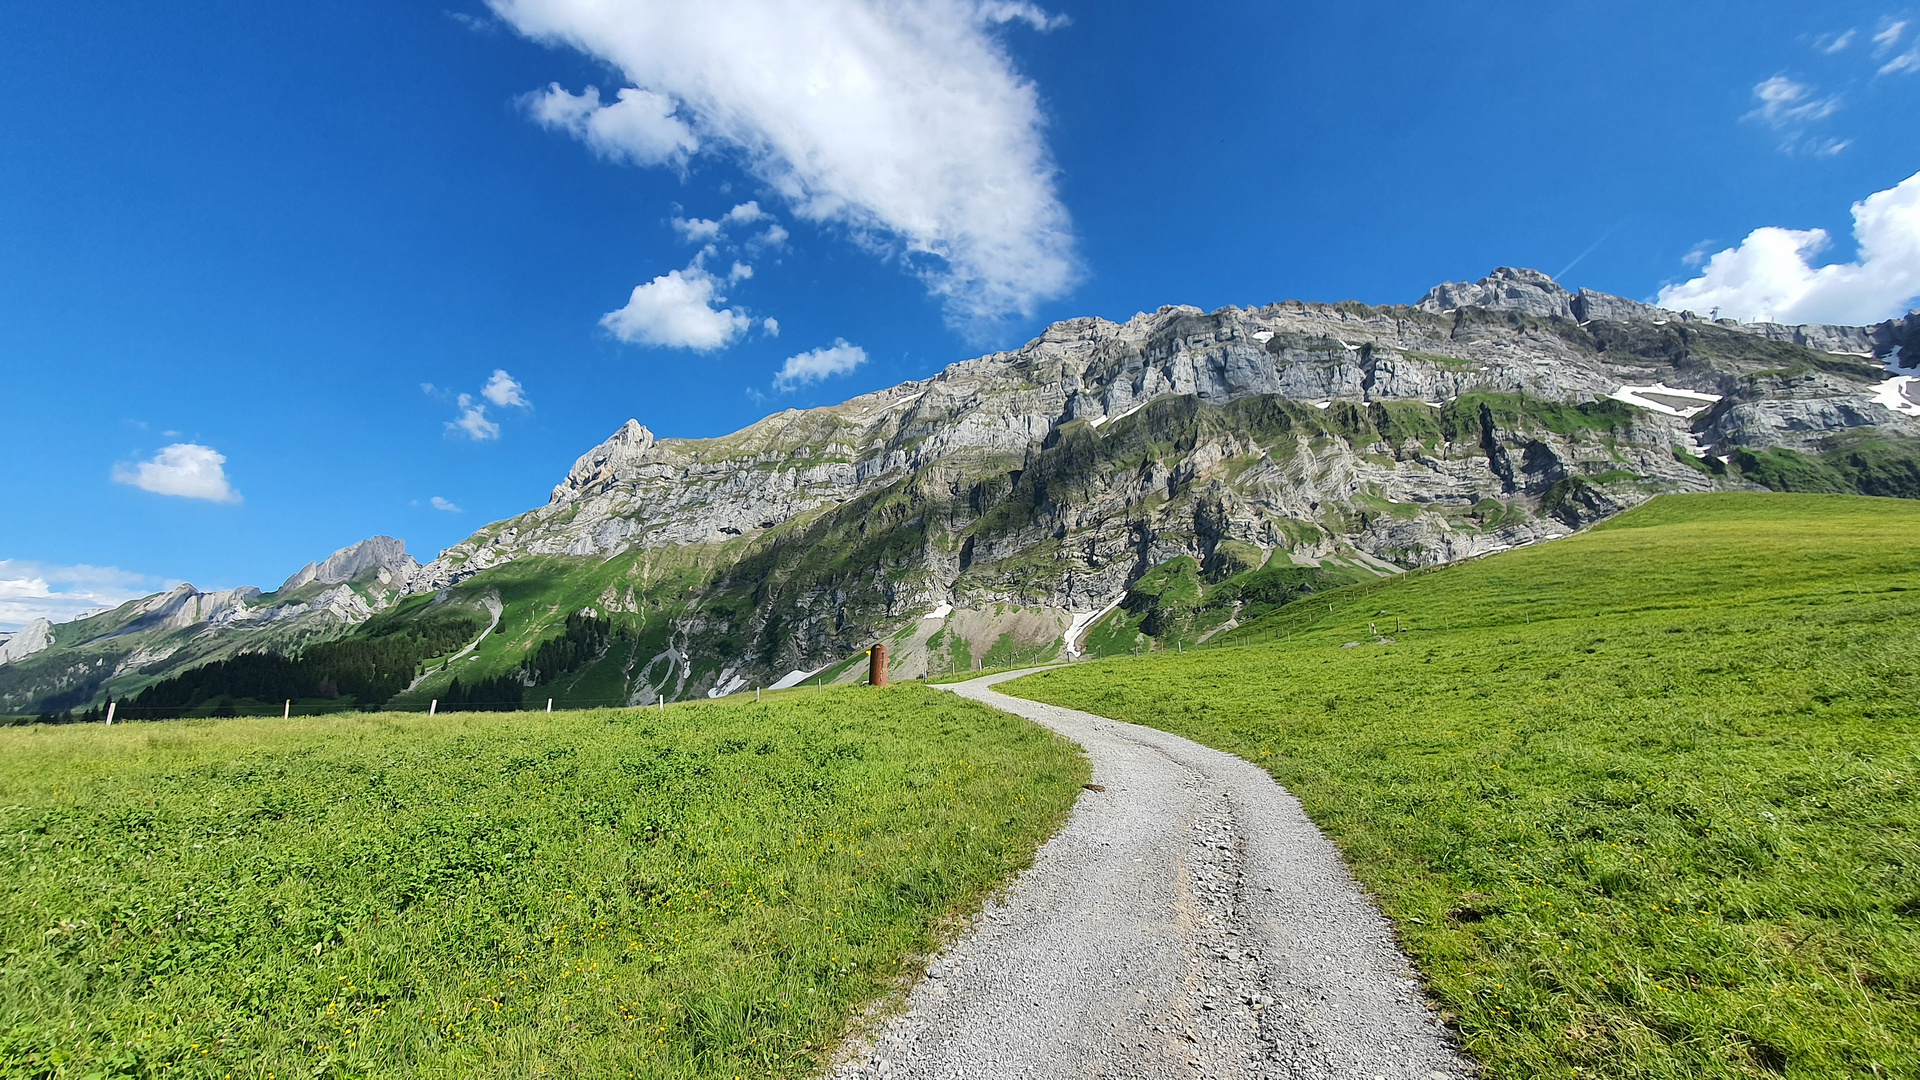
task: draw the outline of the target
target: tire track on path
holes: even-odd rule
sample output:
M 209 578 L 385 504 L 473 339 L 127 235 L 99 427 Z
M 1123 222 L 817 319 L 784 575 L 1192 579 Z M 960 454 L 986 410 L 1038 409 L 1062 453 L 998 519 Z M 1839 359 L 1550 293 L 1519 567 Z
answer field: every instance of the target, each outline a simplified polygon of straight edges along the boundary
M 1435 1013 L 1386 922 L 1294 798 L 1252 763 L 1165 732 L 999 694 L 991 686 L 1028 672 L 1012 672 L 941 687 L 1048 727 L 1086 748 L 1098 789 L 1084 792 L 1064 828 L 1041 848 L 1032 867 L 931 965 L 901 1013 L 831 1071 L 836 1080 L 1000 1078 L 1379 1078 L 1433 1080 L 1476 1075 Z

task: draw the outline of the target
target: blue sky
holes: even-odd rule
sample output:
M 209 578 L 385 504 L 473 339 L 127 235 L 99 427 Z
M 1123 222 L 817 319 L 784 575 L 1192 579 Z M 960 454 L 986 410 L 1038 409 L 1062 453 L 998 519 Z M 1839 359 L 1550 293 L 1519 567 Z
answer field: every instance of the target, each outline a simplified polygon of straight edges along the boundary
M 1015 3 L 1004 0 L 712 0 L 524 0 L 263 5 L 215 0 L 169 5 L 82 2 L 0 10 L 0 391 L 10 432 L 0 477 L 0 628 L 138 594 L 168 581 L 270 587 L 307 561 L 374 532 L 402 536 L 423 560 L 485 523 L 541 504 L 574 458 L 633 416 L 663 436 L 721 435 L 780 408 L 831 403 L 1026 340 L 1055 318 L 1299 299 L 1411 302 L 1433 284 L 1524 264 L 1603 291 L 1783 318 L 1903 310 L 1920 286 L 1920 151 L 1920 11 L 1872 3 L 1560 4 Z M 1857 252 L 1852 207 L 1878 193 L 1861 225 L 1870 250 Z

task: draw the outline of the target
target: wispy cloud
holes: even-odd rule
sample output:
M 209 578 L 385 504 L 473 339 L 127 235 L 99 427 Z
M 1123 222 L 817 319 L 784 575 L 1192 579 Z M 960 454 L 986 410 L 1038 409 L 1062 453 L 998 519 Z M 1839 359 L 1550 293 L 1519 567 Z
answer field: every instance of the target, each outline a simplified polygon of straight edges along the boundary
M 12 559 L 0 561 L 0 631 L 12 631 L 40 617 L 60 623 L 94 611 L 115 607 L 125 602 L 170 587 L 178 583 L 120 569 L 87 565 L 60 565 Z
M 436 495 L 431 497 L 430 504 L 434 510 L 451 513 L 464 513 L 463 509 L 449 500 Z
M 1847 49 L 1858 38 L 1857 30 L 1851 28 L 1843 32 L 1836 34 L 1825 34 L 1814 40 L 1814 48 L 1818 51 L 1827 55 L 1835 55 Z
M 486 416 L 486 406 L 475 401 L 471 395 L 461 392 L 456 400 L 460 413 L 455 419 L 446 423 L 449 432 L 462 432 L 474 441 L 486 441 L 499 439 L 501 432 L 500 426 Z
M 1894 20 L 1890 18 L 1883 21 L 1881 27 L 1872 37 L 1876 56 L 1885 56 L 1898 47 L 1909 25 L 1908 20 Z
M 1783 75 L 1776 75 L 1755 85 L 1752 92 L 1758 105 L 1742 118 L 1747 121 L 1763 123 L 1783 136 L 1779 148 L 1784 154 L 1806 153 L 1831 156 L 1846 148 L 1846 141 L 1815 135 L 1811 130 L 1814 125 L 1833 116 L 1843 106 L 1840 94 L 1824 95 L 1811 85 Z
M 1829 117 L 1840 108 L 1840 95 L 1820 97 L 1811 86 L 1784 76 L 1775 76 L 1755 85 L 1753 94 L 1760 104 L 1745 118 L 1761 120 L 1778 129 Z
M 151 460 L 114 466 L 112 477 L 115 482 L 130 485 L 156 494 L 234 504 L 241 503 L 242 497 L 231 485 L 224 471 L 226 457 L 210 447 L 191 443 L 176 443 L 163 448 Z
M 804 220 L 838 225 L 866 248 L 885 253 L 921 278 L 959 325 L 1033 313 L 1041 302 L 1064 295 L 1080 277 L 1069 217 L 1058 196 L 1038 90 L 1014 65 L 995 28 L 1012 22 L 1049 30 L 1063 22 L 1033 4 L 987 0 L 824 0 L 787 4 L 718 0 L 695 4 L 663 0 L 488 0 L 499 18 L 530 38 L 578 49 L 616 68 L 632 84 L 606 105 L 596 90 L 576 95 L 552 85 L 531 100 L 540 122 L 578 136 L 605 156 L 679 168 L 696 152 L 737 159 Z
M 864 350 L 841 339 L 836 339 L 832 346 L 810 350 L 788 358 L 774 380 L 775 387 L 782 391 L 792 391 L 802 385 L 851 372 L 866 362 L 868 358 Z
M 1858 250 L 1854 261 L 1815 266 L 1811 260 L 1832 243 L 1829 234 L 1823 229 L 1798 230 L 1768 226 L 1752 231 L 1739 246 L 1713 254 L 1698 278 L 1661 289 L 1657 303 L 1666 308 L 1706 313 L 1717 309 L 1722 316 L 1789 323 L 1869 324 L 1901 314 L 1920 294 L 1920 173 L 1894 187 L 1869 196 L 1851 208 Z
M 503 409 L 509 408 L 530 409 L 532 404 L 522 384 L 504 369 L 496 369 L 480 389 L 479 396 L 463 392 L 454 395 L 430 382 L 420 383 L 422 391 L 429 396 L 444 401 L 451 397 L 458 414 L 444 425 L 448 433 L 462 435 L 476 442 L 496 440 L 502 436 L 502 428 L 488 413 L 489 405 Z

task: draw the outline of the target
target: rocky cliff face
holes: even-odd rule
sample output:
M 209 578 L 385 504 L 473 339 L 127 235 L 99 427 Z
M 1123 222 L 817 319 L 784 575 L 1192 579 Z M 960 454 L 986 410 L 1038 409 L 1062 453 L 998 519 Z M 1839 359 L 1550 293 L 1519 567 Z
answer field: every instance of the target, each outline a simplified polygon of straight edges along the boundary
M 1143 582 L 1187 581 L 1187 591 L 1333 583 L 1550 540 L 1663 492 L 1766 486 L 1920 495 L 1920 391 L 1898 365 L 1914 353 L 1920 314 L 1867 328 L 1743 326 L 1559 285 L 1536 271 L 1503 268 L 1477 282 L 1440 285 L 1412 306 L 1286 302 L 1257 308 L 1168 307 L 1119 323 L 1089 318 L 1058 323 L 1022 348 L 959 362 L 935 375 L 826 408 L 784 411 L 720 439 L 658 439 L 636 419 L 579 458 L 540 508 L 485 527 L 422 567 L 381 537 L 304 568 L 275 596 L 166 594 L 100 618 L 102 630 L 150 619 L 179 633 L 147 651 L 239 637 L 282 620 L 339 630 L 389 605 L 388 624 L 462 605 L 491 630 L 409 690 L 424 701 L 458 678 L 541 684 L 527 693 L 575 704 L 636 703 L 769 684 L 782 676 L 855 677 L 850 655 L 880 637 L 892 642 L 897 675 L 1048 655 L 1088 640 L 1149 645 L 1163 619 L 1134 603 Z M 529 659 L 572 613 L 608 622 L 598 654 L 564 671 Z M 0 679 L 0 709 L 23 699 Z
M 53 644 L 53 628 L 51 622 L 41 617 L 28 623 L 21 629 L 0 640 L 0 665 L 11 663 L 43 651 Z
M 372 570 L 381 584 L 390 584 L 404 580 L 420 566 L 406 551 L 404 541 L 388 536 L 376 536 L 337 551 L 322 562 L 310 563 L 283 583 L 279 592 L 284 594 L 314 582 L 326 585 L 337 585 L 352 581 Z

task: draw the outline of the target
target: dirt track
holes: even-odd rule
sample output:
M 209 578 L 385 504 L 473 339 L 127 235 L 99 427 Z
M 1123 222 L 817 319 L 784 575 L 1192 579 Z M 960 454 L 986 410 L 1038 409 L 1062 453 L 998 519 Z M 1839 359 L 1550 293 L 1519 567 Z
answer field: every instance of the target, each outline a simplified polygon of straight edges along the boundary
M 929 971 L 902 1014 L 834 1075 L 841 1078 L 1297 1077 L 1404 1078 L 1468 1077 L 1474 1073 L 1433 1013 L 1381 915 L 1352 879 L 1335 850 L 1266 772 L 1242 760 L 1164 732 L 998 694 L 990 686 L 1022 673 L 1009 673 L 944 688 L 1045 725 L 1085 747 L 1100 791 L 1084 791 L 1066 827 L 1040 849 L 1034 866 Z

